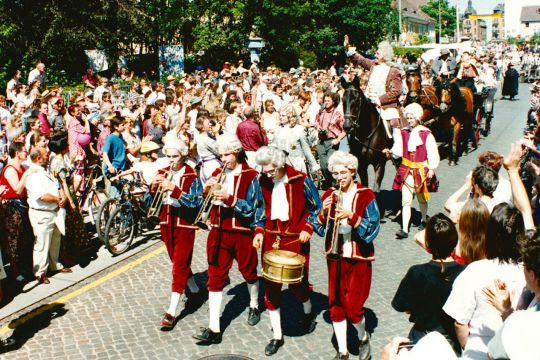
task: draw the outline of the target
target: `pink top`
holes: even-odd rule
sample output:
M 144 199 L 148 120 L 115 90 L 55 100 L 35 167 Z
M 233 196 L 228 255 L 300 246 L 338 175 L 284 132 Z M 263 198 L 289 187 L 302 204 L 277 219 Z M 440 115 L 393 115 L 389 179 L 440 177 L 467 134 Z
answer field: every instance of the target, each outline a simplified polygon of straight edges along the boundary
M 86 157 L 85 148 L 80 144 L 85 142 L 79 140 L 80 135 L 85 135 L 90 136 L 90 133 L 86 131 L 85 127 L 75 118 L 71 118 L 68 124 L 68 136 L 69 152 L 71 157 L 74 158 L 78 156 Z

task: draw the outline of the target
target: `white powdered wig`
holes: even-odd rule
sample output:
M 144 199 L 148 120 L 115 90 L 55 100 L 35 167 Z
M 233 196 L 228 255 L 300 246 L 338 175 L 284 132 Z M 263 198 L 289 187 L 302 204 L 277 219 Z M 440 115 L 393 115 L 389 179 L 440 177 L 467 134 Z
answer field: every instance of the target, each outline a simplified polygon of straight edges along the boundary
M 352 154 L 341 151 L 335 151 L 328 160 L 328 169 L 333 172 L 333 167 L 338 165 L 342 165 L 350 170 L 357 171 L 358 167 L 358 159 Z
M 255 155 L 255 159 L 258 165 L 263 166 L 271 164 L 277 168 L 281 168 L 285 166 L 286 161 L 286 157 L 285 152 L 275 147 L 271 146 L 264 146 L 257 150 Z

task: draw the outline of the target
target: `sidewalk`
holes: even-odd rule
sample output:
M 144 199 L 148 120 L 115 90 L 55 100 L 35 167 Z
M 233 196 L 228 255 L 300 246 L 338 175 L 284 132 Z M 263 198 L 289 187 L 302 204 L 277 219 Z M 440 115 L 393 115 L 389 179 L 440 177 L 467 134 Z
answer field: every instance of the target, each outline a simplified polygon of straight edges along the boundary
M 45 284 L 39 285 L 36 281 L 32 281 L 25 285 L 22 292 L 13 298 L 10 302 L 0 309 L 0 322 L 9 317 L 23 310 L 28 311 L 32 310 L 33 305 L 82 281 L 122 261 L 135 255 L 159 242 L 158 231 L 152 231 L 142 236 L 138 237 L 134 242 L 131 249 L 118 256 L 114 256 L 102 245 L 96 254 L 96 259 L 93 260 L 84 267 L 77 265 L 71 268 L 73 273 L 58 273 L 53 276 L 49 277 L 50 284 Z

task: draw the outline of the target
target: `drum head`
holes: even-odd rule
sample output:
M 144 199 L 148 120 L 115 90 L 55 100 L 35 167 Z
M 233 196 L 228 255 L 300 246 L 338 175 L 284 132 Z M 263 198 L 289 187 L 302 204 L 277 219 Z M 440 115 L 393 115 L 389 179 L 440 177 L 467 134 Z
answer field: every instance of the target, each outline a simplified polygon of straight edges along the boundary
M 276 263 L 281 265 L 288 266 L 302 265 L 305 263 L 305 259 L 303 256 L 293 252 L 284 250 L 272 250 L 265 253 L 264 258 L 273 263 Z

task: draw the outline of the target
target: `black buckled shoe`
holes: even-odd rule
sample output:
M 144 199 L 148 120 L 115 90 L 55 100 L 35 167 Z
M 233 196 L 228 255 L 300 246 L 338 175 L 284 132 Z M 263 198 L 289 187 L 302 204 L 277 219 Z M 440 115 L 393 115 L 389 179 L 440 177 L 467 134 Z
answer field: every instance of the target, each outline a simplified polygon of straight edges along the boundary
M 260 312 L 258 308 L 251 308 L 250 306 L 249 310 L 248 319 L 248 325 L 253 326 L 254 326 L 260 322 L 260 318 L 261 318 Z
M 348 354 L 343 354 L 338 351 L 336 355 L 333 359 L 334 360 L 349 360 L 349 354 L 347 353 Z
M 306 334 L 312 333 L 315 329 L 317 323 L 315 319 L 315 316 L 311 313 L 309 314 L 305 314 L 302 320 L 302 325 Z
M 397 232 L 396 233 L 396 238 L 399 239 L 404 239 L 408 238 L 408 233 L 404 231 L 401 229 Z
M 364 340 L 360 340 L 359 343 L 359 360 L 367 360 L 371 359 L 370 346 L 370 338 L 369 333 L 366 332 L 366 339 Z
M 208 328 L 202 328 L 200 334 L 193 335 L 193 339 L 199 340 L 199 345 L 206 345 L 217 344 L 221 343 L 222 340 L 222 336 L 221 332 L 214 332 Z
M 284 345 L 284 341 L 283 338 L 281 339 L 272 339 L 265 348 L 265 355 L 267 356 L 271 356 L 275 354 L 278 350 L 280 347 Z

